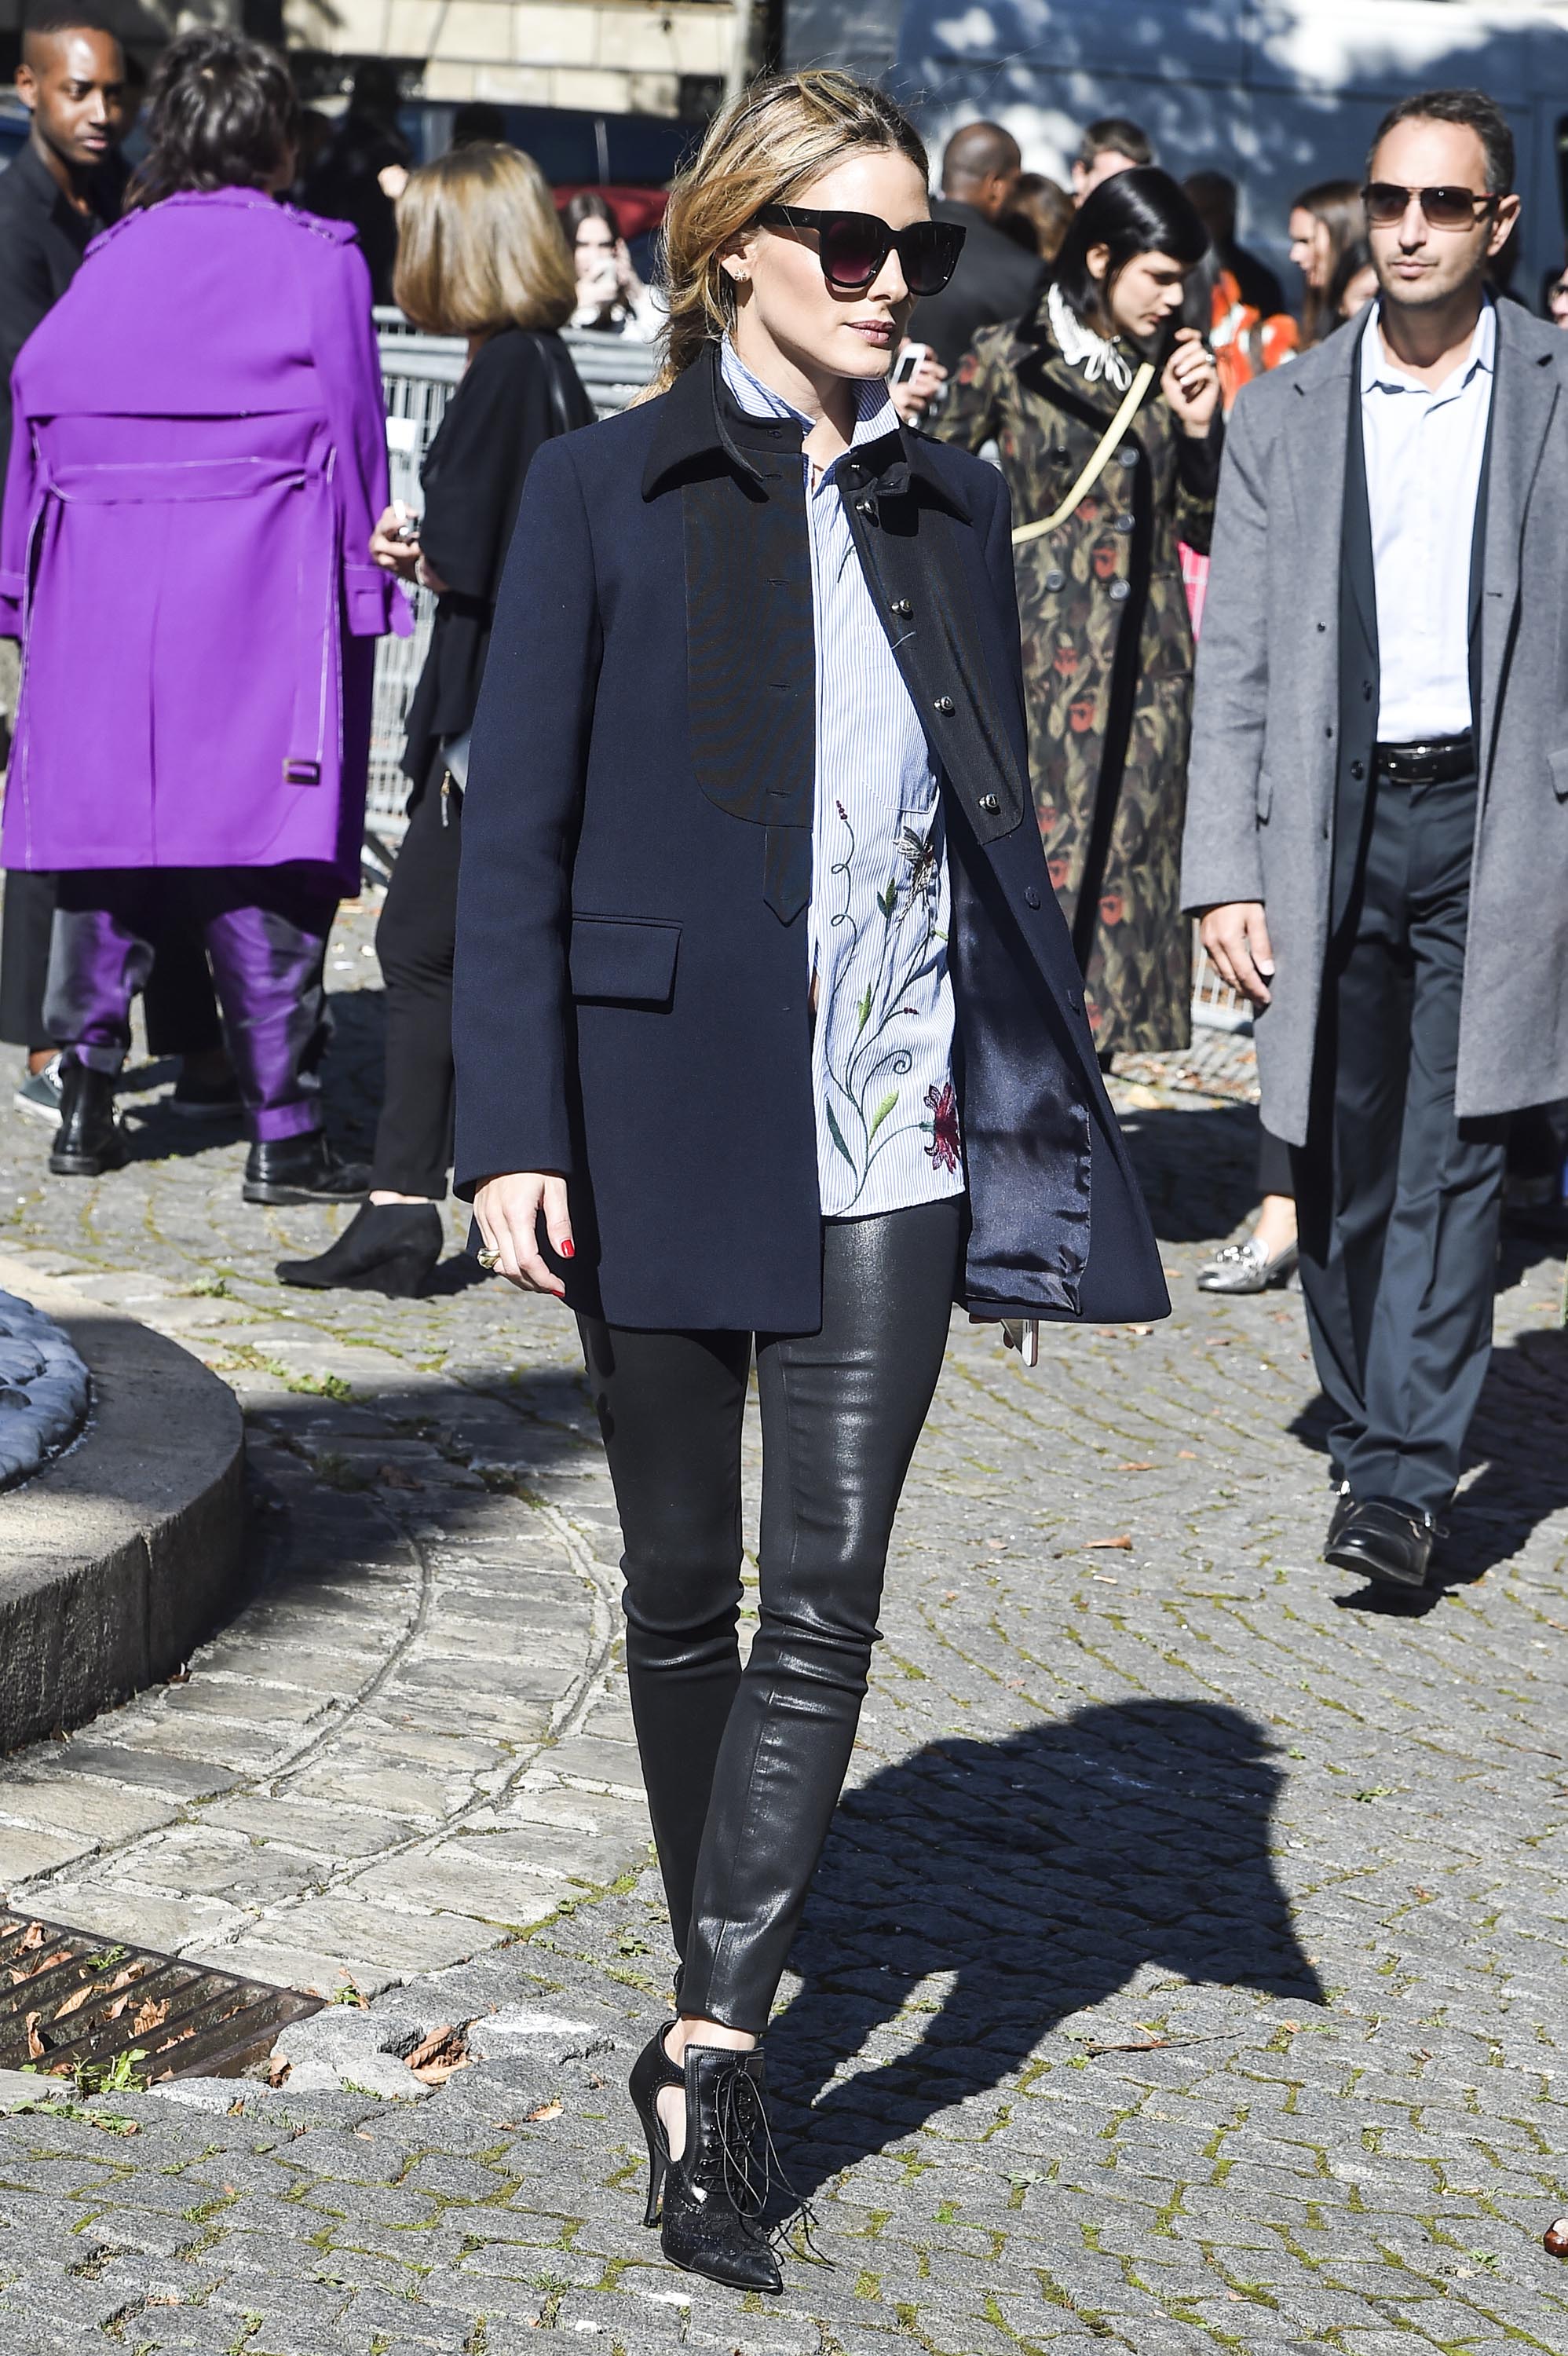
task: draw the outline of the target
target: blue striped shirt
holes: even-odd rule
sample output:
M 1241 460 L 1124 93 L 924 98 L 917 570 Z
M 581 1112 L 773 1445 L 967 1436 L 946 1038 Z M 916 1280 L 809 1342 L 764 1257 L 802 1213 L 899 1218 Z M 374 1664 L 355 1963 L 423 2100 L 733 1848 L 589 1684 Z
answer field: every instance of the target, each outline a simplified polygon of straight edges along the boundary
M 965 1185 L 953 1078 L 954 1005 L 946 958 L 950 905 L 945 837 L 938 782 L 923 730 L 865 579 L 836 479 L 837 461 L 820 472 L 803 455 L 803 486 L 811 554 L 816 649 L 816 756 L 809 941 L 814 983 L 813 1080 L 821 1208 L 825 1217 L 863 1217 L 962 1193 Z M 726 342 L 722 362 L 726 387 L 744 412 L 794 419 L 808 431 L 814 422 L 758 380 Z M 883 436 L 898 424 L 884 380 L 862 383 L 851 447 Z

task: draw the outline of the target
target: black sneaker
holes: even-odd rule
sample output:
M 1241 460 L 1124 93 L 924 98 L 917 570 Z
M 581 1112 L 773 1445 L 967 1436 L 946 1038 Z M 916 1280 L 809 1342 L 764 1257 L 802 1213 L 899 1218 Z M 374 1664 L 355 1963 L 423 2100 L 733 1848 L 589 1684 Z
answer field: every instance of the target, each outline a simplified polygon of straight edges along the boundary
M 242 1189 L 243 1200 L 253 1204 L 285 1205 L 357 1200 L 368 1193 L 372 1176 L 368 1164 L 344 1162 L 336 1156 L 320 1131 L 310 1131 L 285 1139 L 253 1142 L 249 1151 Z

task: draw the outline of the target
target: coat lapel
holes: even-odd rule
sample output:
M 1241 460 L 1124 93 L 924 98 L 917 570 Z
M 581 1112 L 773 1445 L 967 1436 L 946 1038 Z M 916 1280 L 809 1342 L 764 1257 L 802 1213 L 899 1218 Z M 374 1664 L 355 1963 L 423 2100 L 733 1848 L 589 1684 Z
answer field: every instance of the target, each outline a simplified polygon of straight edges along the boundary
M 1497 366 L 1488 437 L 1489 459 L 1486 480 L 1477 699 L 1475 723 L 1482 795 L 1488 788 L 1504 667 L 1513 635 L 1520 597 L 1521 547 L 1530 499 L 1560 388 L 1552 357 L 1520 348 L 1508 303 L 1498 305 Z

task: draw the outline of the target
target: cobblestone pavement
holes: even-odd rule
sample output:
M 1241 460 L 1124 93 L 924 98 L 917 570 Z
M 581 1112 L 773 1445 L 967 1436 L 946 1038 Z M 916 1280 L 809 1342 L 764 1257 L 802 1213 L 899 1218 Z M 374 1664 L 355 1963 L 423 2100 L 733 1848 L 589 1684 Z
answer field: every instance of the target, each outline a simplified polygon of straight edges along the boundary
M 0 1883 L 40 1914 L 371 2002 L 335 2004 L 284 2036 L 284 2083 L 198 2082 L 0 2117 L 0 2348 L 261 2356 L 509 2356 L 549 2329 L 623 2356 L 683 2347 L 761 2356 L 1075 2356 L 1106 2346 L 1143 2356 L 1568 2349 L 1568 2283 L 1539 2240 L 1565 2199 L 1558 2063 L 1563 1994 L 1568 1338 L 1556 1325 L 1562 1265 L 1515 1246 L 1503 1270 L 1499 1346 L 1437 1595 L 1421 1611 L 1386 1609 L 1317 1561 L 1328 1490 L 1297 1297 L 1208 1301 L 1189 1280 L 1200 1250 L 1245 1215 L 1253 1130 L 1244 1086 L 1211 1058 L 1181 1089 L 1143 1066 L 1122 1093 L 1173 1276 L 1176 1316 L 1156 1329 L 1047 1333 L 1034 1375 L 960 1327 L 895 1540 L 885 1631 L 855 1765 L 768 2045 L 785 2164 L 816 2205 L 823 2266 L 791 2257 L 782 2301 L 749 2300 L 664 2269 L 641 2227 L 640 2158 L 621 2079 L 659 2012 L 669 1964 L 613 1652 L 614 1524 L 562 1315 L 453 1270 L 428 1301 L 283 1293 L 269 1277 L 279 1252 L 313 1248 L 346 1214 L 242 1208 L 238 1142 L 189 1135 L 144 1091 L 133 1166 L 99 1185 L 46 1183 L 43 1128 L 0 1115 L 0 1251 L 173 1333 L 235 1384 L 251 1424 L 256 1591 L 177 1682 L 5 1763 L 0 1781 Z M 330 1105 L 349 1141 L 371 1102 L 379 999 L 363 911 L 343 926 Z M 443 2027 L 466 2031 L 471 2060 L 432 2093 L 401 2058 Z

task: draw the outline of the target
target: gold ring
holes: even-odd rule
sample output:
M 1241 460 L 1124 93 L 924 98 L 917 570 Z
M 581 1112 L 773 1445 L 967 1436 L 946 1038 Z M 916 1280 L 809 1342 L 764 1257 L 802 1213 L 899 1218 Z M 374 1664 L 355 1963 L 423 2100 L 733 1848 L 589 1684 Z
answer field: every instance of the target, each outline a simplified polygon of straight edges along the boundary
M 481 1249 L 476 1256 L 478 1265 L 484 1269 L 494 1270 L 498 1267 L 500 1258 L 499 1251 L 492 1249 Z

